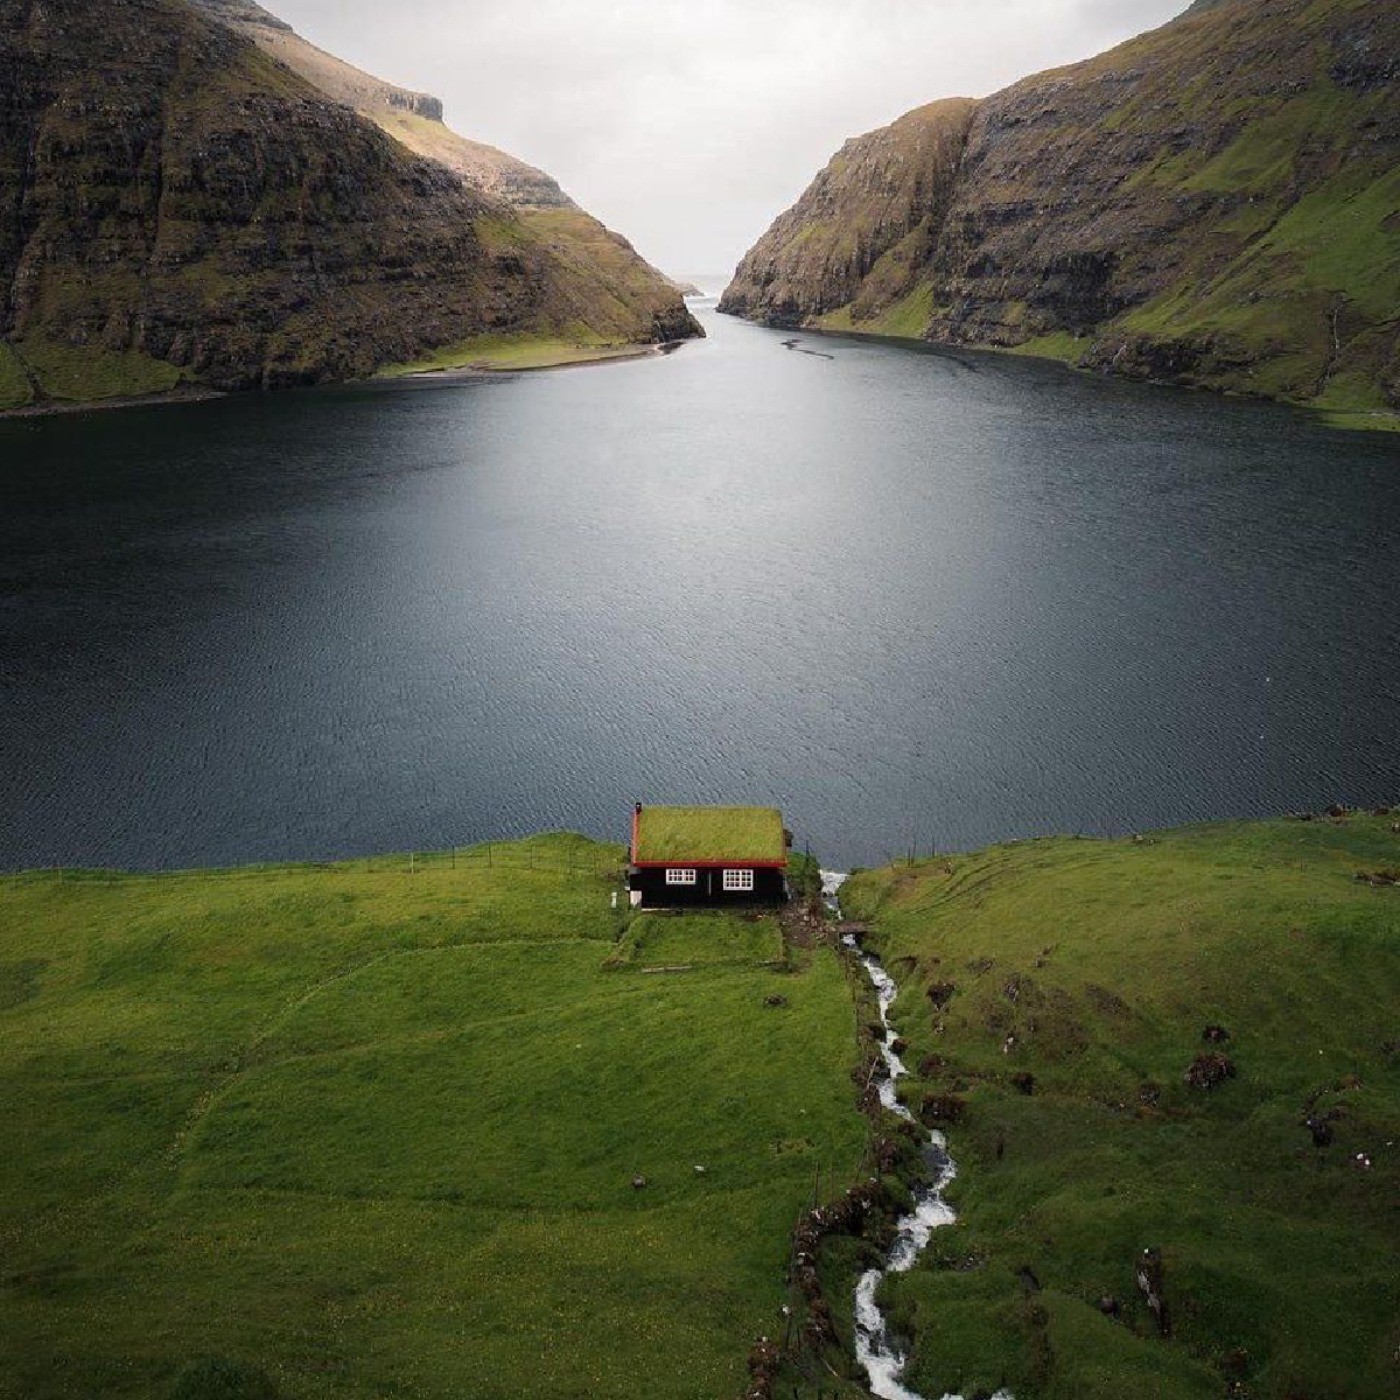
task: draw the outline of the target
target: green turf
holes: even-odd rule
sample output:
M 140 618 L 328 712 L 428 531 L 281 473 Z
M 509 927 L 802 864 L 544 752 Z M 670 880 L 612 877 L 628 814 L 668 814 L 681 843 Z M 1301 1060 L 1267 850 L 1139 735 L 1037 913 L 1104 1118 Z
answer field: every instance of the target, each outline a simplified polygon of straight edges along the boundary
M 23 342 L 23 352 L 48 397 L 58 401 L 81 402 L 145 396 L 172 391 L 182 382 L 183 374 L 178 367 L 136 351 L 119 352 L 92 346 L 75 347 L 53 340 L 30 338 Z
M 1088 344 L 1086 338 L 1067 332 L 1056 332 L 1027 341 L 1015 348 L 1016 353 L 1025 356 L 1048 359 L 1071 365 L 1080 361 Z
M 527 333 L 481 336 L 441 350 L 412 363 L 389 366 L 379 371 L 380 377 L 399 378 L 408 375 L 458 370 L 517 371 L 557 367 L 637 355 L 645 352 L 648 347 L 632 343 L 609 343 L 581 332 L 576 339 L 556 335 Z
M 843 972 L 830 952 L 810 953 L 793 973 L 758 966 L 779 942 L 771 921 L 720 920 L 744 953 L 679 976 L 649 975 L 615 956 L 632 938 L 625 901 L 612 908 L 626 853 L 572 837 L 545 837 L 448 856 L 154 877 L 44 874 L 0 879 L 0 1106 L 8 1135 L 0 1170 L 0 1395 L 36 1400 L 59 1396 L 228 1397 L 707 1397 L 739 1394 L 752 1336 L 776 1325 L 793 1219 L 811 1196 L 814 1167 L 850 1180 L 867 1132 L 852 1103 L 853 1012 Z M 683 918 L 661 936 L 685 941 L 693 931 Z
M 1400 1014 L 1400 889 L 1359 883 L 1357 873 L 1400 868 L 1395 817 L 1352 816 L 1340 823 L 1286 821 L 1189 829 L 1136 841 L 1045 840 L 856 876 L 843 894 L 847 914 L 875 920 L 874 940 L 903 988 L 895 1019 L 923 1076 L 907 1086 L 913 1104 L 929 1092 L 961 1094 L 969 1114 L 950 1140 L 963 1171 L 953 1193 L 963 1221 L 937 1237 L 922 1264 L 886 1287 L 892 1315 L 917 1336 L 908 1379 L 924 1395 L 1010 1383 L 1019 1400 L 1113 1400 L 1139 1394 L 1173 1400 L 1244 1393 L 1258 1400 L 1357 1400 L 1395 1393 L 1400 1329 Z M 1134 1285 L 1134 1259 L 1149 1245 L 1163 1250 L 1173 1338 L 1159 1338 Z M 1183 1082 L 1209 1024 L 1226 1027 L 1238 1077 L 1209 1092 Z M 1317 1149 L 1303 1119 L 1336 1110 L 1333 1145 Z M 924 993 L 939 982 L 956 988 L 941 1012 Z M 1099 1314 L 1104 1295 L 1122 1303 L 1122 1321 Z M 1029 1097 L 1010 1082 L 1014 1073 L 1034 1075 Z M 1034 1292 L 1017 1275 L 1025 1266 L 1042 1286 Z
M 619 964 L 647 968 L 692 967 L 721 963 L 752 965 L 777 964 L 784 957 L 782 930 L 775 915 L 737 914 L 721 910 L 681 914 L 645 912 L 633 919 L 619 952 Z
M 682 807 L 645 806 L 638 819 L 636 860 L 644 862 L 693 861 L 778 862 L 786 860 L 787 850 L 781 813 L 776 809 L 751 807 Z
M 15 349 L 5 342 L 0 342 L 0 412 L 21 408 L 33 401 L 33 391 Z
M 921 283 L 889 307 L 882 307 L 873 317 L 858 319 L 851 304 L 815 318 L 815 326 L 831 331 L 846 331 L 902 339 L 919 339 L 923 334 L 933 313 L 934 288 L 931 283 Z

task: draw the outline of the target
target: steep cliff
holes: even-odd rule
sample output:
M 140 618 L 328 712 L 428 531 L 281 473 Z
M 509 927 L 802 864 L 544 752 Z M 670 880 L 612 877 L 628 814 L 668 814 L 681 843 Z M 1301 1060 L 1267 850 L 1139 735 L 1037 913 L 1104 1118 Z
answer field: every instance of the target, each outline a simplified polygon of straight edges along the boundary
M 651 298 L 599 292 L 596 275 L 576 273 L 570 250 L 557 251 L 502 204 L 438 162 L 419 157 L 345 105 L 331 100 L 229 25 L 179 0 L 0 0 L 0 350 L 0 408 L 47 400 L 84 401 L 195 385 L 231 389 L 347 378 L 484 335 L 540 335 L 596 343 L 645 342 L 690 333 L 681 299 L 658 278 Z
M 1091 367 L 1381 415 L 1400 406 L 1400 10 L 1378 0 L 1209 0 L 1167 26 L 1086 63 L 1033 77 L 967 109 L 936 104 L 849 145 L 743 261 L 720 308 L 781 325 L 809 325 L 1027 350 Z M 936 148 L 911 138 L 910 126 L 942 133 Z M 961 142 L 951 112 L 968 114 Z
M 807 324 L 838 307 L 865 323 L 877 319 L 899 304 L 919 284 L 944 222 L 977 104 L 968 99 L 949 99 L 913 111 L 890 126 L 847 142 L 793 207 L 781 216 L 745 258 L 720 304 L 720 310 L 788 326 Z M 916 337 L 923 329 L 923 319 L 907 325 L 904 334 Z
M 521 237 L 545 253 L 552 275 L 548 293 L 562 327 L 574 322 L 611 339 L 680 339 L 702 333 L 675 296 L 670 281 L 644 261 L 627 241 L 578 206 L 549 175 L 496 148 L 459 135 L 444 124 L 442 103 L 434 96 L 398 88 L 318 49 L 253 0 L 195 0 L 328 96 L 354 108 L 413 152 L 449 167 L 468 186 L 511 209 Z
M 442 101 L 427 94 L 403 89 L 368 74 L 306 41 L 282 20 L 252 0 L 192 0 L 203 10 L 237 29 L 271 57 L 286 65 L 328 96 L 356 109 L 417 153 L 441 161 L 487 195 L 523 209 L 576 207 L 550 176 L 495 148 L 463 137 L 444 126 Z

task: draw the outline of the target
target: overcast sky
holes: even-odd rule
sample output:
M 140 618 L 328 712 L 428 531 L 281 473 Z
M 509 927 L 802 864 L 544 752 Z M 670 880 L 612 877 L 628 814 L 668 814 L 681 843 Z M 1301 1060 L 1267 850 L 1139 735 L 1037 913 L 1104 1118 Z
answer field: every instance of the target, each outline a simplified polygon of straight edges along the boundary
M 882 126 L 913 107 L 947 95 L 982 96 L 1037 70 L 1089 56 L 1184 11 L 1189 0 L 392 0 L 262 0 L 310 40 L 380 77 L 442 97 L 448 123 L 464 135 L 494 144 L 551 173 L 578 202 L 630 239 L 646 257 L 673 275 L 725 274 L 848 137 Z

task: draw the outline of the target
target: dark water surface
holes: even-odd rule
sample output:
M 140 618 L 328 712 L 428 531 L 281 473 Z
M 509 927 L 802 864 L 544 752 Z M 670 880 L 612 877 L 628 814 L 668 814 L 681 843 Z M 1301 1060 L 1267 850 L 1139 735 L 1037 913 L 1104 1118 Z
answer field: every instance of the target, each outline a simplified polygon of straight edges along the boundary
M 713 340 L 661 360 L 455 385 L 301 393 L 0 425 L 0 869 L 59 863 L 157 867 L 422 849 L 561 826 L 621 839 L 633 799 L 774 802 L 828 864 L 868 863 L 914 844 L 950 848 L 1051 831 L 1119 832 L 1209 817 L 1400 799 L 1400 439 L 1334 433 L 1289 410 L 1079 378 L 1051 366 L 824 339 L 831 361 L 783 349 L 783 335 L 708 315 Z

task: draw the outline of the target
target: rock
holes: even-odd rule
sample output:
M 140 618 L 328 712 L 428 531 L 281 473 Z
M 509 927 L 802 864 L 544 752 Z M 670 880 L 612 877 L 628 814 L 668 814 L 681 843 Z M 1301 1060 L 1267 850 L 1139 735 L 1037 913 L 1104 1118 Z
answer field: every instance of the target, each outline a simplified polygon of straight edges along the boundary
M 639 1174 L 633 1177 L 631 1183 L 632 1187 L 636 1190 L 640 1190 L 646 1188 L 647 1184 L 647 1180 L 645 1176 Z
M 1228 1380 L 1238 1383 L 1247 1379 L 1250 1368 L 1250 1353 L 1243 1348 L 1234 1348 L 1223 1355 L 1219 1362 L 1219 1370 Z
M 928 989 L 927 994 L 929 1000 L 935 1008 L 941 1010 L 946 1008 L 957 990 L 956 983 L 944 981 L 932 984 Z
M 1149 1081 L 1140 1085 L 1137 1092 L 1138 1103 L 1145 1107 L 1154 1108 L 1161 1104 L 1163 1093 L 1162 1085 Z
M 956 1094 L 926 1094 L 923 1099 L 920 1110 L 920 1119 L 926 1126 L 933 1127 L 958 1124 L 965 1120 L 968 1106 L 965 1100 Z
M 1228 1080 L 1236 1077 L 1236 1067 L 1230 1058 L 1222 1053 L 1198 1055 L 1184 1073 L 1184 1080 L 1192 1088 L 1209 1090 Z
M 1308 1116 L 1305 1120 L 1305 1125 L 1310 1132 L 1314 1146 L 1318 1148 L 1324 1148 L 1331 1145 L 1334 1140 L 1334 1131 L 1329 1120 L 1325 1117 Z
M 782 1361 L 781 1351 L 775 1342 L 766 1337 L 759 1337 L 754 1343 L 750 1351 L 747 1364 L 750 1375 L 750 1384 L 745 1393 L 745 1400 L 772 1400 Z
M 1107 1317 L 1116 1318 L 1121 1314 L 1121 1302 L 1111 1295 L 1103 1295 L 1098 1300 L 1097 1307 L 1101 1314 Z
M 1135 1276 L 1137 1286 L 1156 1322 L 1161 1337 L 1171 1336 L 1170 1316 L 1164 1290 L 1164 1267 L 1160 1250 L 1152 1247 L 1143 1250 L 1139 1258 Z

